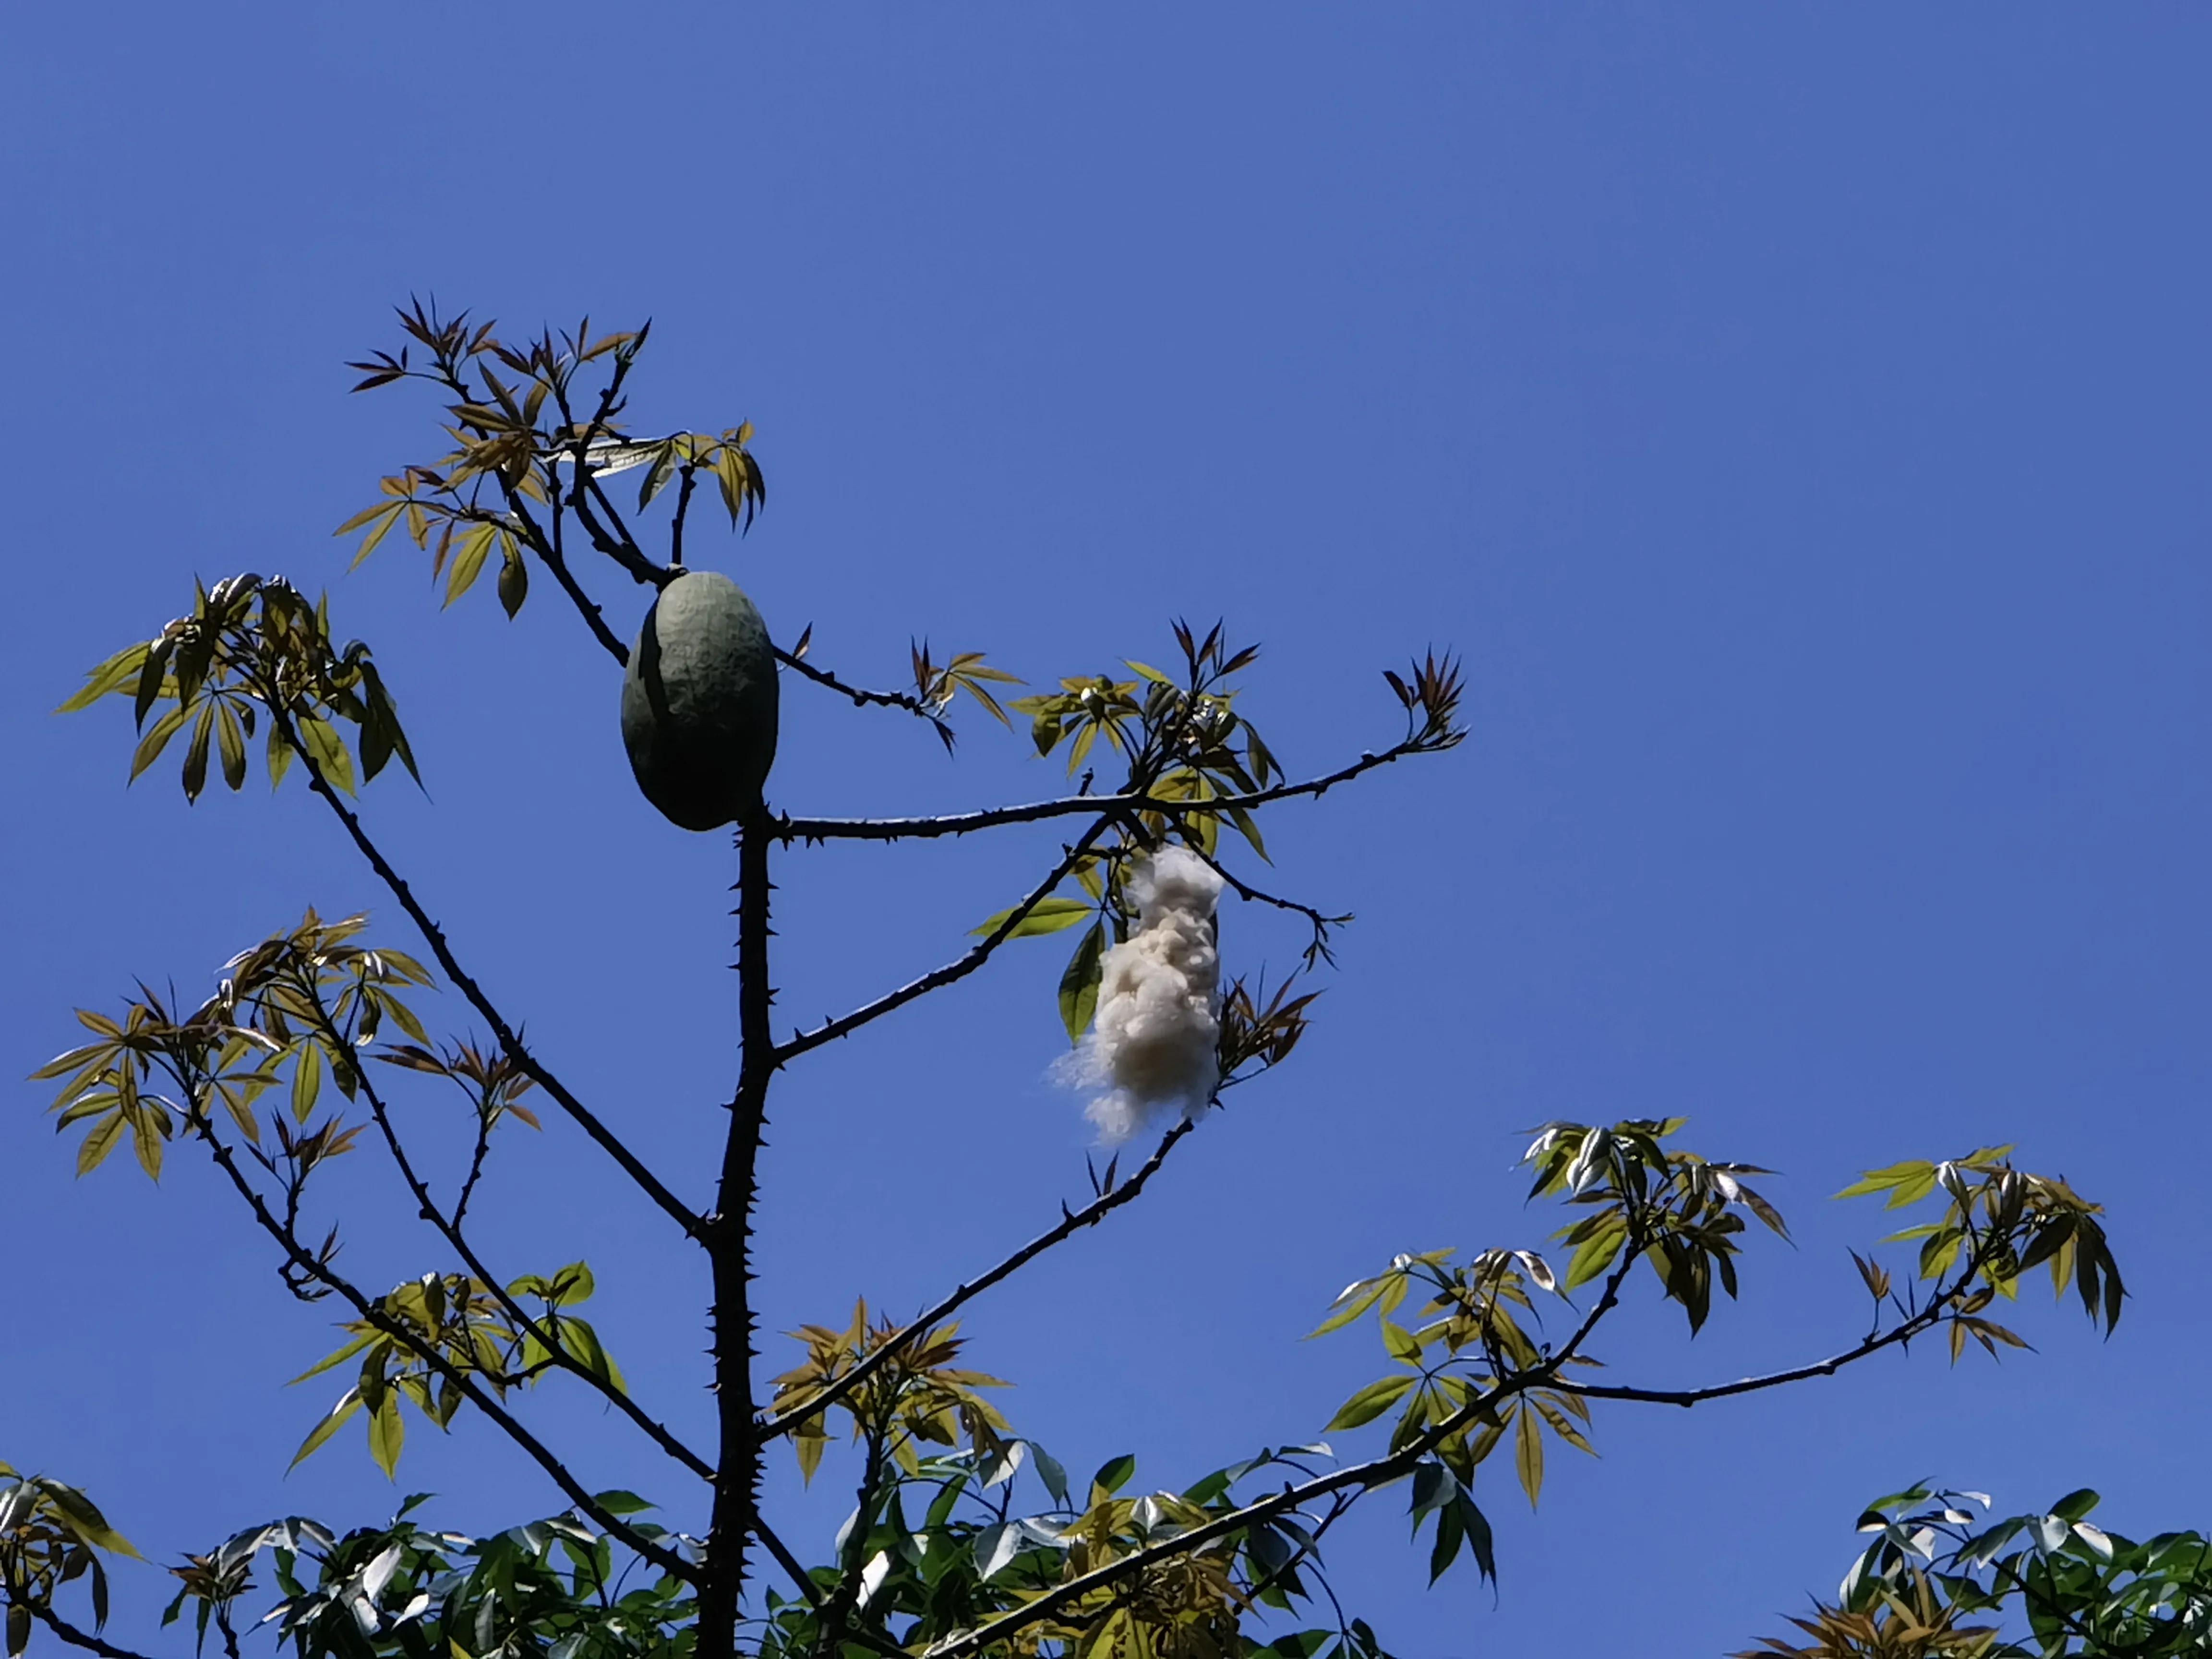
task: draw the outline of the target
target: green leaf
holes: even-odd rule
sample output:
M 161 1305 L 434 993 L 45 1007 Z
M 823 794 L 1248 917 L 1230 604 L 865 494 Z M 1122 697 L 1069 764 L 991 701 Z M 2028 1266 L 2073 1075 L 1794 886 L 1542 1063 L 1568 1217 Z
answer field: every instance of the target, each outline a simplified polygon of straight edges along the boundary
M 595 1294 L 595 1279 L 586 1261 L 578 1261 L 562 1267 L 554 1277 L 547 1299 L 557 1306 L 564 1307 L 577 1304 L 590 1299 Z
M 86 685 L 57 708 L 56 713 L 80 712 L 104 696 L 119 692 L 137 681 L 149 650 L 147 643 L 140 642 L 129 647 L 110 657 L 88 672 Z
M 139 1552 L 110 1526 L 96 1505 L 81 1492 L 54 1480 L 41 1479 L 33 1482 L 60 1514 L 69 1532 L 84 1542 L 107 1552 L 143 1560 Z
M 311 1040 L 303 1040 L 295 1069 L 291 1093 L 291 1107 L 295 1121 L 304 1124 L 313 1109 L 319 1095 L 322 1066 L 320 1046 Z
M 145 734 L 137 745 L 134 753 L 130 776 L 133 781 L 150 766 L 185 723 L 190 711 L 181 705 L 167 712 Z
M 371 1331 L 356 1338 L 325 1357 L 307 1370 L 292 1379 L 286 1386 L 293 1386 L 331 1370 L 384 1339 L 378 1332 Z
M 1058 987 L 1058 1006 L 1071 1042 L 1079 1042 L 1092 1021 L 1103 975 L 1103 957 L 1106 946 L 1106 933 L 1102 922 L 1091 927 L 1071 957 Z
M 502 531 L 500 538 L 502 563 L 497 583 L 497 593 L 506 614 L 513 619 L 526 599 L 528 587 L 528 571 L 526 563 L 514 538 Z
M 295 1468 L 328 1441 L 361 1407 L 362 1401 L 358 1389 L 349 1389 L 334 1405 L 328 1414 L 314 1427 L 302 1443 L 288 1468 Z
M 498 529 L 495 524 L 486 522 L 475 525 L 459 538 L 449 570 L 446 594 L 441 608 L 450 605 L 471 586 L 481 572 Z
M 1516 1468 L 1521 1484 L 1534 1509 L 1536 1504 L 1543 1480 L 1544 1459 L 1540 1431 L 1536 1414 L 1523 1402 L 1516 1421 Z
M 1047 897 L 1037 902 L 1005 935 L 1009 939 L 1039 936 L 1065 930 L 1095 914 L 1095 908 L 1089 901 L 1068 897 Z M 1018 906 L 996 913 L 970 931 L 972 935 L 986 937 L 994 934 L 1021 907 Z
M 404 1443 L 405 1431 L 398 1393 L 392 1391 L 386 1393 L 368 1425 L 368 1441 L 372 1456 L 388 1478 L 396 1481 L 396 1471 Z
M 1608 1218 L 1581 1243 L 1571 1259 L 1564 1286 L 1569 1291 L 1607 1272 L 1628 1235 L 1626 1220 L 1616 1216 Z
M 1109 1460 L 1097 1471 L 1091 1482 L 1090 1504 L 1094 1505 L 1119 1491 L 1133 1476 L 1138 1465 L 1134 1454 L 1124 1454 Z
M 605 1349 L 592 1328 L 587 1322 L 571 1316 L 561 1320 L 560 1331 L 567 1348 L 588 1372 L 620 1393 L 627 1393 L 626 1383 L 618 1366 Z
M 1325 1431 L 1358 1427 L 1378 1418 L 1419 1382 L 1419 1378 L 1411 1375 L 1395 1375 L 1378 1380 L 1359 1389 L 1344 1403 L 1326 1426 Z
M 1383 1297 L 1394 1281 L 1393 1275 L 1386 1274 L 1375 1279 L 1354 1284 L 1340 1294 L 1329 1316 L 1306 1337 L 1310 1340 L 1343 1328 L 1356 1320 Z
M 238 714 L 228 701 L 217 703 L 219 716 L 217 739 L 222 774 L 227 786 L 234 793 L 241 788 L 246 775 L 245 735 Z
M 98 1167 L 113 1149 L 125 1121 L 122 1110 L 117 1109 L 94 1124 L 80 1146 L 76 1173 L 82 1177 Z
M 343 740 L 328 722 L 315 715 L 300 715 L 295 721 L 302 743 L 327 782 L 351 795 L 356 792 L 352 763 Z

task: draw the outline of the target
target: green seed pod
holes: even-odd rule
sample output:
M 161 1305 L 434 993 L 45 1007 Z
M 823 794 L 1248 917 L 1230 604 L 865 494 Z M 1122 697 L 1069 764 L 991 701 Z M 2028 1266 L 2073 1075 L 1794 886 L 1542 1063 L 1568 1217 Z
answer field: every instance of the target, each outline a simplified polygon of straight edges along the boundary
M 646 617 L 626 669 L 620 714 L 623 739 L 639 787 L 648 801 L 679 827 L 702 832 L 734 822 L 758 806 L 777 743 L 778 670 L 764 623 L 751 600 L 728 578 L 713 572 L 689 572 L 663 589 Z

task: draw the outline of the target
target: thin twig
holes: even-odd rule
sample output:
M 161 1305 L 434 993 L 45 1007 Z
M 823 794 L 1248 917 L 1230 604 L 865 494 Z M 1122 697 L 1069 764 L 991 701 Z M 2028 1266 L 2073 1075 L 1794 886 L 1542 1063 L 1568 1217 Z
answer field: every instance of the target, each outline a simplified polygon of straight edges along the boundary
M 276 1241 L 299 1273 L 328 1286 L 352 1305 L 362 1321 L 404 1346 L 467 1398 L 541 1468 L 578 1509 L 641 1556 L 685 1583 L 696 1583 L 696 1571 L 684 1559 L 629 1528 L 621 1517 L 606 1510 L 557 1457 L 477 1381 L 373 1302 L 360 1289 L 319 1261 L 274 1217 L 204 1112 L 196 1115 L 192 1126 L 264 1231 Z
M 1331 916 L 1310 905 L 1277 896 L 1248 884 L 1216 857 L 1196 847 L 1188 848 L 1222 878 L 1241 900 L 1263 903 L 1307 919 L 1314 933 L 1305 957 L 1307 966 L 1311 969 L 1316 957 L 1334 967 L 1334 960 L 1328 943 L 1331 928 L 1349 924 L 1355 919 L 1350 914 Z
M 822 1390 L 801 1404 L 763 1419 L 758 1426 L 758 1437 L 763 1444 L 839 1402 L 927 1331 L 942 1323 L 969 1302 L 1007 1279 L 1029 1262 L 1084 1228 L 1094 1225 L 1114 1210 L 1135 1200 L 1177 1144 L 1195 1127 L 1187 1120 L 1170 1129 L 1145 1163 L 1126 1181 L 1080 1209 L 1063 1213 L 1063 1220 L 972 1280 L 966 1280 Z
M 531 514 L 518 489 L 506 489 L 510 509 L 524 529 L 526 542 L 546 566 L 581 617 L 599 644 L 620 665 L 627 666 L 629 652 L 607 623 L 599 605 L 589 597 L 568 566 L 557 534 L 559 497 L 555 497 L 556 533 L 550 538 Z
M 853 1012 L 795 1035 L 775 1052 L 778 1066 L 849 1033 L 930 993 L 959 981 L 981 967 L 1038 903 L 1049 895 L 1087 854 L 1092 844 L 1120 814 L 1118 797 L 1105 802 L 1108 810 L 1069 847 L 1062 859 L 1029 896 L 1010 911 L 990 934 L 959 958 L 927 974 Z M 1094 801 L 1086 804 L 1097 810 L 1101 804 Z
M 768 1524 L 757 1516 L 755 1519 L 756 1530 L 765 1547 L 811 1607 L 819 1612 L 823 1605 L 821 1592 L 809 1571 Z
M 811 680 L 849 699 L 856 706 L 896 708 L 928 720 L 942 729 L 945 724 L 937 708 L 915 694 L 898 691 L 886 692 L 862 689 L 846 684 L 830 672 L 819 668 L 781 647 L 775 647 L 776 660 Z
M 704 1220 L 682 1202 L 618 1138 L 522 1044 L 520 1037 L 478 984 L 460 965 L 444 934 L 362 827 L 358 815 L 347 807 L 322 771 L 277 699 L 266 696 L 264 703 L 282 726 L 286 742 L 306 769 L 310 786 L 336 816 L 378 877 L 399 902 L 449 979 L 484 1019 L 511 1060 L 548 1094 L 687 1235 L 697 1238 L 704 1231 Z
M 361 1091 L 422 1218 L 431 1224 L 508 1315 L 544 1347 L 553 1364 L 581 1378 L 651 1438 L 663 1451 L 704 1480 L 713 1480 L 713 1468 L 610 1380 L 596 1373 L 568 1352 L 555 1334 L 538 1324 L 508 1292 L 473 1249 L 456 1220 L 449 1220 L 440 1209 L 427 1185 L 417 1175 L 357 1048 L 340 1033 L 310 988 L 310 996 L 327 1036 L 344 1046 L 352 1060 Z
M 1370 770 L 1431 747 L 1409 739 L 1380 753 L 1364 752 L 1357 761 L 1325 776 L 1293 784 L 1283 784 L 1240 795 L 1221 796 L 1202 801 L 1156 799 L 1143 792 L 1106 796 L 1079 795 L 961 814 L 927 817 L 859 819 L 781 817 L 775 822 L 775 833 L 785 841 L 867 840 L 887 841 L 956 836 L 998 827 L 1108 810 L 1181 815 L 1199 811 L 1215 815 L 1295 798 L 1316 797 Z
M 1600 1395 L 1605 1391 L 1563 1382 L 1559 1373 L 1612 1306 L 1627 1261 L 1607 1279 L 1607 1290 L 1566 1345 L 1540 1364 L 1498 1382 L 1393 1454 L 1338 1470 L 1283 1491 L 1054 1587 L 1015 1610 L 926 1650 L 925 1659 L 963 1659 L 1103 1588 L 1164 1560 L 1175 1559 L 1251 1525 L 1341 1491 L 1358 1495 L 1406 1476 L 1440 1445 L 1518 1395 L 1537 1388 Z M 1728 1386 L 1727 1392 L 1740 1393 L 1778 1386 L 1846 1364 L 1925 1332 L 1979 1267 L 1977 1260 L 1951 1291 L 1932 1301 L 1913 1321 L 1814 1368 L 1798 1368 Z

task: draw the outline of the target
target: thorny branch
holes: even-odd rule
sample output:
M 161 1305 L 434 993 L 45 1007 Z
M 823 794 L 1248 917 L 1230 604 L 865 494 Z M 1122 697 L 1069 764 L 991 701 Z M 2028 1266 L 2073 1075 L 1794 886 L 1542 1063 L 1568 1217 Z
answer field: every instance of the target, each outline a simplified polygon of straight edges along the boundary
M 1063 1205 L 1063 1220 L 975 1279 L 963 1283 L 804 1404 L 761 1420 L 757 1433 L 763 1443 L 837 1404 L 902 1352 L 916 1337 L 941 1325 L 967 1303 L 1005 1280 L 1036 1258 L 1085 1227 L 1094 1225 L 1115 1209 L 1133 1200 L 1194 1124 L 1184 1120 L 1170 1129 L 1145 1163 L 1126 1180 L 1079 1209 L 1069 1212 Z

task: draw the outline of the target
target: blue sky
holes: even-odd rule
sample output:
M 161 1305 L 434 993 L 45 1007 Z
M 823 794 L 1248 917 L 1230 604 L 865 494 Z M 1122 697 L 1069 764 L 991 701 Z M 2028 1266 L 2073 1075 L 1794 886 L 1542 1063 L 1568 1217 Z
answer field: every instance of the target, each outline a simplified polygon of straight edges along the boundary
M 703 1169 L 734 1068 L 727 845 L 669 830 L 634 793 L 615 733 L 616 675 L 547 594 L 508 625 L 485 590 L 442 616 L 412 550 L 392 544 L 352 576 L 327 532 L 430 443 L 432 406 L 401 391 L 349 400 L 340 361 L 394 340 L 388 306 L 416 291 L 511 324 L 655 321 L 635 409 L 642 426 L 757 424 L 770 504 L 751 535 L 698 548 L 841 672 L 895 678 L 914 635 L 1043 680 L 1161 653 L 1177 613 L 1265 643 L 1250 707 L 1292 770 L 1320 770 L 1395 731 L 1378 668 L 1434 643 L 1468 664 L 1471 741 L 1272 825 L 1279 880 L 1358 921 L 1306 1051 L 1197 1135 L 1139 1207 L 1064 1249 L 976 1313 L 975 1361 L 1020 1382 L 1007 1411 L 1073 1467 L 1134 1449 L 1154 1486 L 1315 1431 L 1379 1359 L 1366 1337 L 1299 1342 L 1335 1289 L 1404 1249 L 1536 1243 L 1553 1218 L 1521 1209 L 1516 1130 L 1547 1119 L 1686 1114 L 1699 1148 L 1771 1165 L 1799 1245 L 1755 1247 L 1744 1300 L 1688 1345 L 1673 1316 L 1632 1315 L 1607 1352 L 1622 1377 L 1704 1381 L 1819 1356 L 1856 1334 L 1863 1308 L 1844 1250 L 1882 1228 L 1828 1195 L 1865 1166 L 2002 1140 L 2104 1201 L 2137 1301 L 2110 1343 L 2039 1304 L 2021 1323 L 2040 1352 L 1948 1369 L 1933 1352 L 1734 1407 L 1600 1413 L 1598 1462 L 1558 1462 L 1540 1512 L 1492 1479 L 1503 1586 L 1424 1589 L 1390 1498 L 1337 1549 L 1338 1583 L 1401 1653 L 1725 1650 L 1839 1575 L 1862 1500 L 1926 1475 L 2025 1508 L 2087 1483 L 2124 1531 L 2206 1523 L 2201 1237 L 2212 1057 L 2207 417 L 2206 15 L 2194 7 L 752 8 L 695 13 L 392 6 L 14 9 L 0 50 L 10 474 L 0 741 L 8 783 L 0 1061 L 27 1073 L 139 975 L 197 990 L 228 955 L 315 906 L 394 915 L 301 793 L 183 801 L 167 776 L 127 790 L 122 714 L 50 717 L 84 667 L 182 609 L 191 580 L 252 568 L 331 587 L 342 631 L 372 640 L 409 719 L 429 789 L 373 788 L 376 830 L 558 1068 L 664 1169 Z M 119 1163 L 79 1185 L 26 1084 L 0 1121 L 15 1275 L 0 1333 L 0 1456 L 81 1482 L 163 1559 L 279 1510 L 367 1520 L 395 1498 L 352 1439 L 283 1476 L 325 1395 L 280 1385 L 331 1345 L 323 1314 L 284 1297 L 259 1241 L 187 1159 L 155 1191 Z M 769 1325 L 918 1305 L 1043 1225 L 1083 1187 L 1084 1125 L 1042 1077 L 1059 1048 L 1050 943 L 806 1065 L 778 1094 L 761 1221 Z M 832 1011 L 935 963 L 1025 886 L 1050 838 L 794 854 L 781 872 L 786 1011 Z M 571 1133 L 514 1138 L 486 1209 L 516 1273 L 588 1255 L 610 1344 L 670 1418 L 703 1429 L 698 1272 Z M 947 810 L 1048 792 L 1057 771 L 975 717 L 952 763 L 923 731 L 790 686 L 775 797 L 808 811 Z M 401 1480 L 459 1525 L 494 1527 L 557 1506 L 523 1461 L 478 1427 L 413 1440 Z M 436 1261 L 367 1158 L 332 1183 L 360 1278 L 390 1283 Z M 681 1498 L 602 1415 L 549 1388 L 532 1407 L 603 1482 Z M 819 1547 L 845 1505 L 777 1472 L 787 1528 Z M 1294 936 L 1232 908 L 1231 967 L 1289 962 Z

